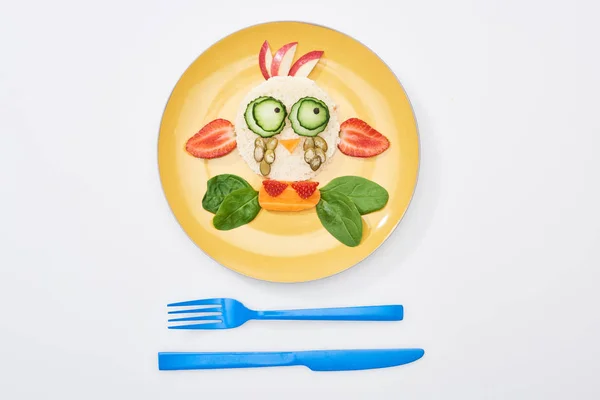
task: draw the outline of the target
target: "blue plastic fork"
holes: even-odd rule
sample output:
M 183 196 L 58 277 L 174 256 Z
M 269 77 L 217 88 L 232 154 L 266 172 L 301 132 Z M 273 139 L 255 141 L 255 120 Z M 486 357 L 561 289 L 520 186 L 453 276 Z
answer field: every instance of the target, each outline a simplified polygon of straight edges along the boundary
M 194 324 L 168 326 L 171 329 L 229 329 L 239 327 L 250 319 L 271 320 L 326 320 L 349 321 L 399 321 L 403 319 L 403 305 L 364 306 L 358 307 L 330 308 L 290 310 L 264 311 L 257 311 L 249 309 L 237 300 L 228 298 L 209 299 L 195 300 L 168 304 L 168 307 L 203 306 L 204 308 L 185 309 L 169 311 L 169 314 L 203 313 L 212 315 L 207 315 L 169 319 L 169 322 L 201 322 Z

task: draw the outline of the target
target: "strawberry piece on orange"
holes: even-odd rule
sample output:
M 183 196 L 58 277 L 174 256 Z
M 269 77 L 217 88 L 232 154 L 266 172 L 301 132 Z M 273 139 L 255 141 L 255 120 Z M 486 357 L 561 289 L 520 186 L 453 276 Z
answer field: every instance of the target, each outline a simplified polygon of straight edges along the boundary
M 310 209 L 315 207 L 320 202 L 320 192 L 318 189 L 307 199 L 300 198 L 297 192 L 292 187 L 288 186 L 285 189 L 281 194 L 276 197 L 270 196 L 266 191 L 264 186 L 261 186 L 259 190 L 258 201 L 262 209 L 271 211 L 284 212 L 296 212 Z
M 307 199 L 312 196 L 316 189 L 319 184 L 318 182 L 298 181 L 300 182 L 294 182 L 291 184 L 292 188 L 296 191 L 300 198 Z
M 347 155 L 355 157 L 371 157 L 380 154 L 390 147 L 390 141 L 383 135 L 365 122 L 357 118 L 350 118 L 341 124 L 340 129 L 340 143 L 337 145 L 341 152 Z
M 275 180 L 267 179 L 269 180 L 263 180 L 262 184 L 263 184 L 264 187 L 266 192 L 272 197 L 276 197 L 280 195 L 288 186 L 288 183 Z
M 207 124 L 197 133 L 186 142 L 186 151 L 190 154 L 197 158 L 210 159 L 220 157 L 229 153 L 236 148 L 236 142 L 234 128 L 231 122 L 224 119 L 215 119 Z

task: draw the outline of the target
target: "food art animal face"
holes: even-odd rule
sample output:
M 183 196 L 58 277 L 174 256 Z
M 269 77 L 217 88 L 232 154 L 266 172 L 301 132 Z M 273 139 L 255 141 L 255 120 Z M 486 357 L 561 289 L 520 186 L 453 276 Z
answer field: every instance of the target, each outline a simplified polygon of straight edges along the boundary
M 357 118 L 351 118 L 340 124 L 336 102 L 317 83 L 308 77 L 323 55 L 324 51 L 311 51 L 294 61 L 297 43 L 290 43 L 283 46 L 273 55 L 266 40 L 260 48 L 258 59 L 259 71 L 266 80 L 246 94 L 234 119 L 235 125 L 223 118 L 209 122 L 186 142 L 186 151 L 194 157 L 208 159 L 225 156 L 237 148 L 237 154 L 245 161 L 251 171 L 265 178 L 259 191 L 255 191 L 243 178 L 227 174 L 216 176 L 209 180 L 202 207 L 215 214 L 213 225 L 219 230 L 229 230 L 252 221 L 261 209 L 281 212 L 300 211 L 315 207 L 323 225 L 333 236 L 348 246 L 358 245 L 362 236 L 361 215 L 383 208 L 388 200 L 386 189 L 362 177 L 338 177 L 320 190 L 314 180 L 329 164 L 338 151 L 347 156 L 364 158 L 378 156 L 390 146 L 389 140 L 367 123 Z M 359 197 L 355 193 L 365 193 Z
M 240 155 L 254 172 L 271 179 L 287 181 L 301 181 L 314 178 L 325 168 L 337 151 L 340 125 L 337 114 L 336 106 L 330 97 L 313 81 L 305 77 L 277 76 L 271 78 L 250 91 L 241 103 L 235 123 L 237 147 Z

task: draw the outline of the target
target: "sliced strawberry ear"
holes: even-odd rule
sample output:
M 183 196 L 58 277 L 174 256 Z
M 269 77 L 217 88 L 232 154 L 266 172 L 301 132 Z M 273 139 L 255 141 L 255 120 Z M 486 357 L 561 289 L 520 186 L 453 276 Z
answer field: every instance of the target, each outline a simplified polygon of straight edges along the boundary
M 206 125 L 197 133 L 186 142 L 186 151 L 193 156 L 198 158 L 209 159 L 220 157 L 229 153 L 236 148 L 236 142 L 234 128 L 231 122 L 224 119 L 217 119 L 210 122 Z
M 389 140 L 384 136 L 365 122 L 357 118 L 351 118 L 341 124 L 340 129 L 340 140 L 338 147 L 343 154 L 355 157 L 371 157 L 380 154 L 389 148 L 390 144 Z

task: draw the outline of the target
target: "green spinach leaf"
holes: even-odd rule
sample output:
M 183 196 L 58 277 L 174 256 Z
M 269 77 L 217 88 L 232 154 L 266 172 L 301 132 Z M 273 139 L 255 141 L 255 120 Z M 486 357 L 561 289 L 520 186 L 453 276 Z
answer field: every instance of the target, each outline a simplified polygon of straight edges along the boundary
M 334 179 L 321 189 L 321 193 L 334 192 L 344 194 L 353 201 L 361 215 L 364 215 L 381 209 L 387 204 L 389 197 L 387 190 L 378 184 L 365 178 L 357 176 L 342 176 Z
M 363 228 L 361 216 L 357 208 L 352 201 L 345 195 L 341 193 L 333 191 L 321 192 L 321 199 L 316 207 L 317 214 L 323 226 L 329 233 L 346 246 L 353 247 L 357 246 L 361 241 Z
M 218 210 L 225 197 L 235 190 L 243 188 L 251 188 L 250 184 L 242 178 L 238 176 L 230 174 L 222 174 L 212 177 L 207 183 L 207 190 L 202 200 L 202 205 L 204 209 L 214 214 L 217 213 Z
M 223 201 L 213 219 L 213 224 L 216 229 L 221 230 L 230 230 L 246 224 L 253 220 L 257 215 L 261 208 L 258 201 L 258 192 L 251 187 L 238 189 L 228 194 Z

